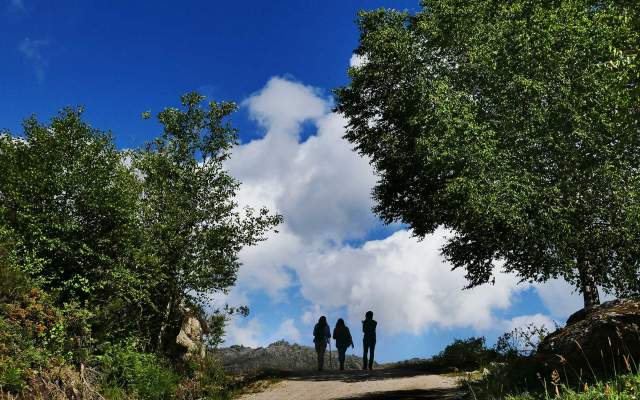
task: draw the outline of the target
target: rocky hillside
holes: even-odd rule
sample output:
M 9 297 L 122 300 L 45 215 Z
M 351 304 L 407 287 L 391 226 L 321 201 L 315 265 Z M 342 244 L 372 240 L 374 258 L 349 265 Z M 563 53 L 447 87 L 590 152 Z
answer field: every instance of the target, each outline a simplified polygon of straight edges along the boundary
M 214 350 L 221 360 L 226 371 L 233 373 L 242 373 L 265 369 L 294 370 L 313 369 L 317 368 L 316 354 L 314 348 L 290 343 L 283 340 L 271 344 L 265 348 L 253 348 L 241 346 L 233 346 Z M 360 369 L 362 360 L 359 356 L 353 355 L 353 350 L 348 349 L 345 365 L 345 369 Z M 334 347 L 332 354 L 332 360 L 330 364 L 328 350 L 325 356 L 325 369 L 338 369 L 337 353 Z

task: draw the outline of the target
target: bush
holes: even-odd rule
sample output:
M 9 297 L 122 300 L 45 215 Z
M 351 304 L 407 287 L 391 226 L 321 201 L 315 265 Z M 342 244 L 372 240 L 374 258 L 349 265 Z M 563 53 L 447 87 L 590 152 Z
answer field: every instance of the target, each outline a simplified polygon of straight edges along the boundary
M 529 392 L 516 395 L 510 395 L 505 398 L 512 400 L 541 400 L 553 397 L 559 400 L 595 400 L 606 399 L 629 400 L 636 400 L 640 395 L 640 375 L 633 374 L 622 375 L 608 381 L 600 381 L 590 385 L 586 383 L 579 387 L 570 387 L 560 382 L 552 383 L 553 378 L 544 385 L 544 389 L 536 393 Z
M 154 354 L 139 351 L 135 341 L 130 341 L 120 344 L 106 344 L 104 353 L 97 358 L 102 375 L 102 389 L 107 398 L 116 399 L 121 398 L 125 395 L 132 395 L 139 399 L 150 400 L 161 400 L 173 398 L 179 381 L 179 376 L 169 368 L 167 362 Z
M 192 377 L 183 381 L 176 394 L 176 398 L 180 400 L 185 400 L 214 399 L 218 400 L 223 399 L 231 399 L 232 383 L 227 376 L 218 359 L 211 355 L 207 355 L 204 359 L 192 365 Z
M 467 339 L 457 339 L 453 342 L 445 347 L 443 351 L 432 358 L 435 363 L 444 367 L 454 368 L 467 371 L 474 370 L 493 361 L 495 361 L 498 355 L 496 351 L 488 348 L 484 345 L 486 340 L 484 337 L 471 337 Z
M 40 370 L 54 366 L 60 366 L 72 361 L 77 361 L 76 357 L 80 355 L 80 344 L 89 343 L 88 312 L 72 305 L 61 310 L 53 305 L 49 296 L 34 287 L 27 293 L 12 295 L 13 301 L 0 305 L 0 387 L 11 392 L 20 392 L 25 388 L 30 377 L 35 376 Z
M 540 342 L 550 333 L 548 328 L 544 326 L 539 326 L 532 323 L 525 326 L 516 328 L 500 336 L 497 340 L 494 349 L 505 359 L 511 359 L 519 357 L 533 355 Z

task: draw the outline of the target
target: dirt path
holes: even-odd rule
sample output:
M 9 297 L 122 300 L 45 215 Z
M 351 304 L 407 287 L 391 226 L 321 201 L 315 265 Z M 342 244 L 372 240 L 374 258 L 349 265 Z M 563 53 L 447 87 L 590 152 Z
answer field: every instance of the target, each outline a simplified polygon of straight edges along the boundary
M 248 394 L 239 398 L 242 400 L 300 400 L 377 399 L 399 399 L 403 400 L 416 399 L 461 399 L 464 393 L 458 389 L 454 378 L 438 375 L 424 375 L 414 371 L 383 369 L 370 372 L 360 371 L 347 371 L 343 373 L 332 372 L 303 374 L 290 377 L 271 386 L 265 392 Z

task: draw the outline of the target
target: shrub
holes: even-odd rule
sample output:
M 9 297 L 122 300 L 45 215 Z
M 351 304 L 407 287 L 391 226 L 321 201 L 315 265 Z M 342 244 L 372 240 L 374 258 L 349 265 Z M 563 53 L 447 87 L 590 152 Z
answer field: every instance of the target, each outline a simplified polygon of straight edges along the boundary
M 231 399 L 232 383 L 227 376 L 221 364 L 218 359 L 211 355 L 207 355 L 204 359 L 199 362 L 192 364 L 192 377 L 183 381 L 176 394 L 176 398 L 180 400 L 185 400 L 214 399 L 218 400 L 223 399 Z
M 525 326 L 516 328 L 503 334 L 497 340 L 494 348 L 504 359 L 511 359 L 523 356 L 532 356 L 540 341 L 550 333 L 548 328 L 544 326 L 538 326 L 531 323 Z
M 485 346 L 485 337 L 471 337 L 467 339 L 456 339 L 451 344 L 447 345 L 443 351 L 432 358 L 435 363 L 444 367 L 455 368 L 462 370 L 474 370 L 496 359 L 497 357 L 497 352 Z
M 102 375 L 102 389 L 107 398 L 116 399 L 125 394 L 132 395 L 140 399 L 149 400 L 161 400 L 173 398 L 180 378 L 169 368 L 167 363 L 157 355 L 139 351 L 135 341 L 131 340 L 124 343 L 106 345 L 104 353 L 97 358 Z
M 606 399 L 629 400 L 636 400 L 640 395 L 640 375 L 633 374 L 618 376 L 611 380 L 607 381 L 599 381 L 590 385 L 585 383 L 578 387 L 570 387 L 560 382 L 553 383 L 553 376 L 544 387 L 544 390 L 537 393 L 528 392 L 516 395 L 509 395 L 505 397 L 510 400 L 541 400 L 553 397 L 559 400 L 595 400 Z
M 88 336 L 88 330 L 84 313 L 75 309 L 61 310 L 52 305 L 49 296 L 34 288 L 27 293 L 16 295 L 14 301 L 0 306 L 0 387 L 11 392 L 20 392 L 25 388 L 30 377 L 34 376 L 39 370 L 55 365 L 60 366 L 73 359 L 78 343 Z M 73 321 L 74 327 L 68 325 L 68 321 Z

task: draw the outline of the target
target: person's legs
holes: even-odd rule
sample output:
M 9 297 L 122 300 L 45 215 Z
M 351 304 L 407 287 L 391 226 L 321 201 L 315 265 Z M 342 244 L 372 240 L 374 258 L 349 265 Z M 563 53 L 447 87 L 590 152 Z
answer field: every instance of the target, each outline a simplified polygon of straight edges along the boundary
M 324 364 L 324 357 L 326 349 L 326 343 L 316 343 L 315 346 L 316 351 L 318 359 L 318 369 L 320 372 L 323 368 Z
M 374 360 L 375 347 L 376 343 L 374 342 L 369 345 L 370 354 L 369 355 L 368 366 L 369 370 L 372 370 L 372 368 Z
M 337 350 L 338 350 L 338 354 L 340 366 L 340 370 L 344 370 L 344 366 L 346 355 L 346 353 L 347 347 L 338 347 Z
M 367 369 L 368 360 L 367 356 L 369 343 L 363 341 L 363 356 L 362 369 L 365 370 Z

